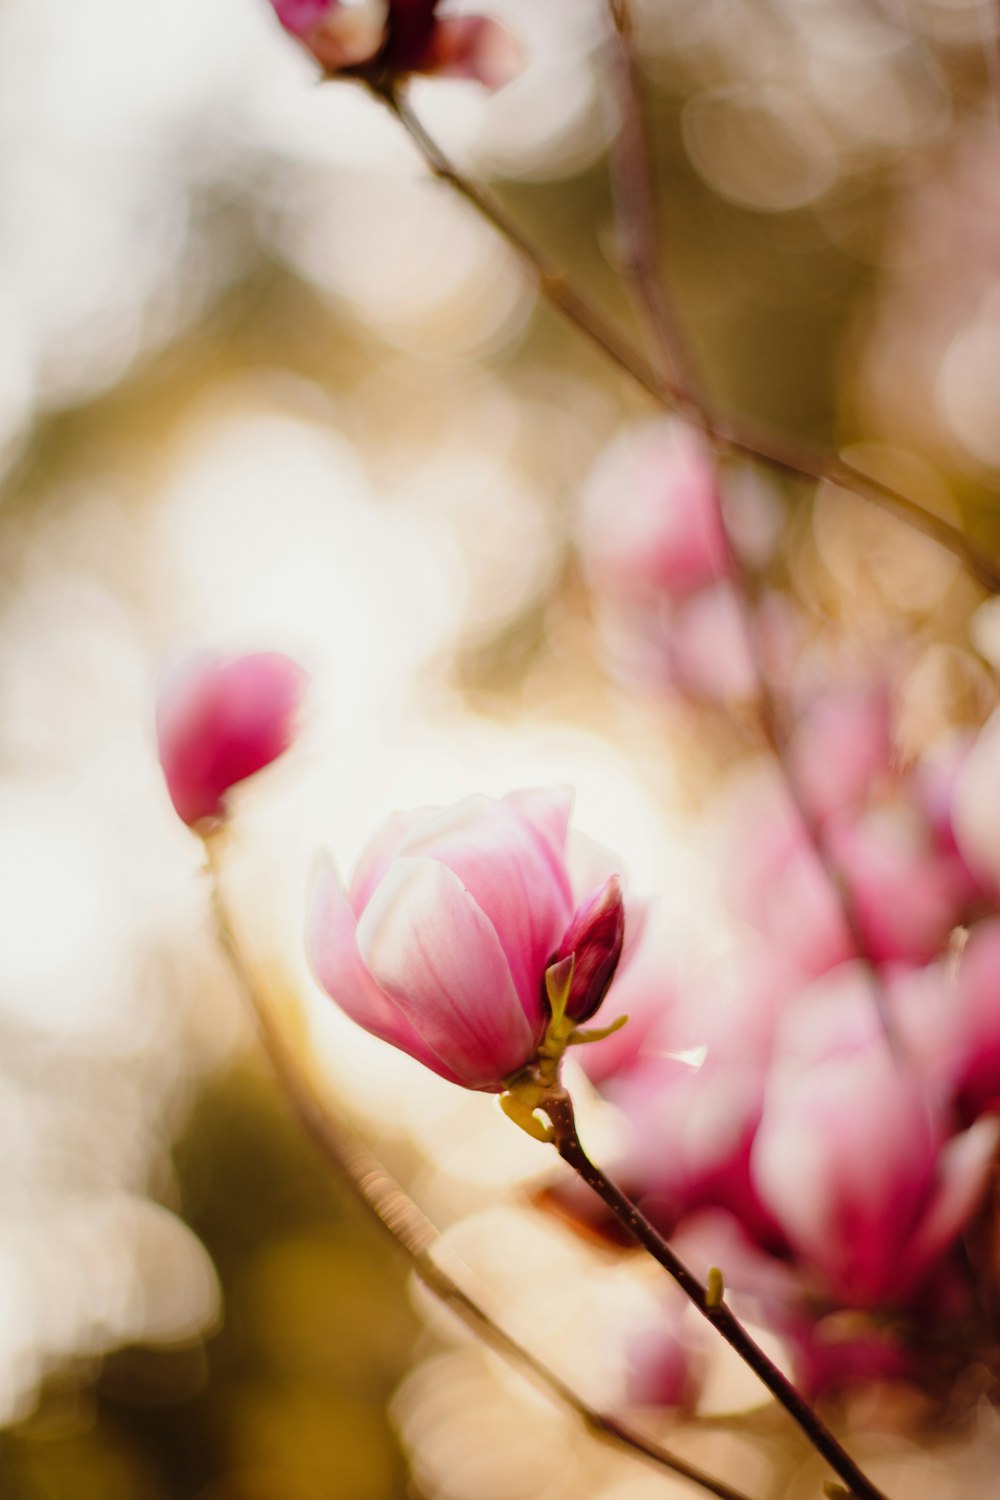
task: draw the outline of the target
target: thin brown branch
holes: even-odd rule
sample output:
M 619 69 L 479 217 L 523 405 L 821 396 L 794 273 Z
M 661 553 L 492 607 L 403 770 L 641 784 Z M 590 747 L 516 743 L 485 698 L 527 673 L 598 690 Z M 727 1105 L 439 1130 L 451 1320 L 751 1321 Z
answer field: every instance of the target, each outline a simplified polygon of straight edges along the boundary
M 618 1223 L 668 1272 L 692 1304 L 737 1353 L 794 1420 L 816 1451 L 823 1456 L 857 1500 L 887 1500 L 882 1491 L 867 1477 L 812 1408 L 745 1329 L 722 1297 L 715 1297 L 679 1257 L 632 1200 L 589 1158 L 578 1137 L 572 1100 L 563 1089 L 550 1094 L 540 1106 L 551 1120 L 559 1154 L 611 1211 Z
M 792 479 L 833 483 L 907 522 L 954 555 L 987 592 L 1000 593 L 1000 564 L 978 547 L 961 529 L 888 483 L 867 474 L 837 454 L 817 452 L 794 440 L 732 418 L 710 418 L 691 406 L 672 378 L 666 383 L 642 353 L 594 307 L 512 219 L 493 194 L 461 172 L 415 114 L 408 100 L 394 88 L 367 84 L 372 93 L 391 110 L 414 143 L 432 174 L 446 183 L 488 221 L 517 254 L 545 300 L 663 408 L 683 410 L 691 422 L 732 453 L 760 463 Z
M 261 1041 L 290 1107 L 320 1150 L 373 1218 L 404 1252 L 419 1280 L 479 1338 L 561 1402 L 595 1438 L 662 1471 L 666 1471 L 723 1500 L 748 1500 L 746 1494 L 672 1453 L 632 1425 L 594 1407 L 504 1328 L 475 1295 L 460 1283 L 434 1258 L 443 1241 L 437 1229 L 347 1123 L 338 1117 L 303 1054 L 288 1041 L 284 1028 L 258 987 L 240 948 L 222 893 L 219 863 L 219 841 L 225 834 L 210 835 L 205 841 L 206 866 L 217 933 L 245 1003 L 255 1018 Z

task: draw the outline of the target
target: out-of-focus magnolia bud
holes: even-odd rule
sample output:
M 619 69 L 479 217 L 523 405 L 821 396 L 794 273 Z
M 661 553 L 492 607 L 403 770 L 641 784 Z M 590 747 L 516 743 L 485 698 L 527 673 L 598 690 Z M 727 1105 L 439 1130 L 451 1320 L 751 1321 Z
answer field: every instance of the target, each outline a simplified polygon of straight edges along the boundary
M 471 78 L 493 90 L 503 86 L 519 73 L 523 62 L 519 46 L 503 25 L 482 16 L 437 18 L 438 0 L 359 0 L 353 4 L 342 0 L 270 0 L 282 25 L 305 46 L 328 75 L 349 74 L 376 79 L 392 79 L 414 73 Z
M 368 63 L 380 52 L 384 44 L 389 10 L 388 0 L 364 0 L 359 4 L 344 5 L 340 0 L 272 0 L 278 19 L 284 28 L 301 42 L 326 72 L 333 74 Z
M 225 817 L 225 797 L 232 787 L 275 761 L 293 741 L 307 676 L 295 662 L 276 652 L 228 658 L 212 655 L 199 655 L 176 670 L 162 684 L 157 703 L 156 724 L 159 757 L 173 805 L 180 818 L 191 827 L 212 825 Z
M 580 1023 L 589 1020 L 600 1007 L 613 978 L 621 956 L 625 929 L 625 912 L 620 878 L 614 874 L 577 909 L 552 963 L 573 957 L 572 977 L 566 1007 L 566 1015 Z
M 571 924 L 576 906 L 566 851 L 571 795 L 563 789 L 518 792 L 499 800 L 476 795 L 448 808 L 396 818 L 365 854 L 348 889 L 343 889 L 331 867 L 322 878 L 314 901 L 308 948 L 317 975 L 326 992 L 359 1024 L 453 1082 L 472 1089 L 499 1092 L 535 1059 L 549 1021 L 543 977 Z M 594 933 L 582 970 L 594 986 L 603 983 L 608 957 L 596 934 L 605 934 L 604 907 L 601 920 L 580 926 Z
M 675 1298 L 656 1309 L 652 1317 L 633 1329 L 627 1343 L 626 1399 L 633 1405 L 673 1408 L 689 1411 L 695 1409 L 708 1369 L 708 1360 L 701 1326 L 690 1324 L 687 1307 Z

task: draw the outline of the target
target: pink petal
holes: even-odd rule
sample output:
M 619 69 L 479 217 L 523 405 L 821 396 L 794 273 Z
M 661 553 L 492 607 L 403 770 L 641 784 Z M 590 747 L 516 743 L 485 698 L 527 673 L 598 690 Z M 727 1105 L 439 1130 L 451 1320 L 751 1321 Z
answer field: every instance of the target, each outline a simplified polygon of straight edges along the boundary
M 572 978 L 565 1012 L 578 1022 L 590 1019 L 601 1005 L 614 976 L 622 954 L 625 926 L 625 912 L 619 875 L 613 875 L 576 910 L 556 956 L 557 961 L 573 957 Z
M 566 785 L 547 788 L 529 788 L 509 793 L 502 800 L 503 804 L 514 808 L 551 847 L 556 857 L 562 858 L 565 852 L 574 798 L 573 790 Z
M 438 809 L 426 808 L 410 812 L 392 814 L 367 846 L 355 869 L 349 891 L 351 904 L 355 913 L 360 916 L 408 834 L 419 825 L 437 813 Z
M 970 1129 L 948 1141 L 941 1152 L 938 1162 L 938 1179 L 936 1191 L 917 1231 L 906 1247 L 905 1260 L 916 1276 L 944 1251 L 968 1224 L 985 1190 L 1000 1138 L 1000 1119 L 982 1119 Z
M 795 1248 L 816 1263 L 834 1294 L 857 1306 L 873 1305 L 898 1289 L 900 1261 L 931 1183 L 940 1136 L 917 1081 L 900 1071 L 880 1040 L 804 1069 L 795 1060 L 776 1070 L 769 1081 L 763 1117 L 752 1149 L 751 1170 L 758 1191 Z
M 262 653 L 230 658 L 206 654 L 190 660 L 161 685 L 156 714 L 158 750 L 170 797 L 179 816 L 189 825 L 222 816 L 224 795 L 235 785 L 275 761 L 292 743 L 306 679 L 302 668 L 280 653 Z
M 509 83 L 524 69 L 524 52 L 518 41 L 506 27 L 489 18 L 473 16 L 443 18 L 435 25 L 429 59 L 422 65 L 422 71 L 440 75 L 473 79 L 481 83 L 489 90 L 495 91 Z
M 494 927 L 454 870 L 429 857 L 400 857 L 393 863 L 358 924 L 358 946 L 372 976 L 430 1045 L 468 1088 L 495 1088 L 533 1057 L 538 1030 L 529 1025 Z
M 496 801 L 482 796 L 470 797 L 414 827 L 401 844 L 402 855 L 430 857 L 451 869 L 492 924 L 532 1032 L 543 1016 L 542 976 L 572 916 L 572 899 L 559 834 L 564 842 L 568 803 L 561 795 L 556 802 L 541 792 Z
M 453 1082 L 461 1081 L 424 1040 L 401 1009 L 380 989 L 365 966 L 358 949 L 356 919 L 332 865 L 327 861 L 320 874 L 312 906 L 307 942 L 311 962 L 321 985 L 342 1010 L 367 1031 L 399 1048 Z

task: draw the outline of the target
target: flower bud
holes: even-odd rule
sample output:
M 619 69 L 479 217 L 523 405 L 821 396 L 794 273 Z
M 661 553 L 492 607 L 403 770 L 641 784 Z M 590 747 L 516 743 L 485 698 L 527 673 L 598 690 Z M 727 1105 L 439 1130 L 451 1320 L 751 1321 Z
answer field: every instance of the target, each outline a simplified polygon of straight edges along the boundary
M 202 654 L 171 675 L 161 688 L 156 711 L 157 749 L 171 799 L 179 817 L 191 827 L 221 820 L 225 814 L 224 801 L 229 790 L 279 757 L 292 743 L 306 675 L 296 663 L 276 652 L 229 658 Z
M 389 7 L 386 0 L 365 0 L 359 5 L 345 5 L 339 0 L 272 0 L 278 20 L 287 31 L 302 43 L 326 72 L 332 74 L 369 63 L 383 48 Z
M 491 89 L 500 88 L 520 71 L 522 61 L 519 47 L 505 27 L 486 17 L 473 16 L 437 18 L 438 0 L 361 0 L 350 5 L 341 0 L 270 0 L 280 24 L 309 51 L 327 75 L 348 74 L 374 80 L 396 79 L 413 73 L 471 78 Z
M 551 964 L 557 964 L 572 956 L 574 961 L 566 1011 L 567 1016 L 578 1022 L 588 1021 L 599 1008 L 611 984 L 621 955 L 624 936 L 624 907 L 620 877 L 613 875 L 578 907 Z

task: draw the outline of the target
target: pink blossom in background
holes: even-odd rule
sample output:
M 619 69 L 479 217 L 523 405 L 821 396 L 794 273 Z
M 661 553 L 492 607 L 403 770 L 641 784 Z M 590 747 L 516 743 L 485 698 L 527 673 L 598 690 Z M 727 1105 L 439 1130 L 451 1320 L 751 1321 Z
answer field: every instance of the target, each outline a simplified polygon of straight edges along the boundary
M 774 1016 L 789 981 L 757 946 L 729 953 L 718 968 L 680 980 L 675 968 L 665 962 L 658 973 L 663 947 L 656 933 L 652 942 L 645 939 L 611 994 L 610 1007 L 615 1013 L 636 1006 L 637 1038 L 626 1044 L 632 1021 L 620 1033 L 581 1052 L 577 1060 L 629 1125 L 613 1165 L 615 1175 L 626 1183 L 660 1230 L 669 1234 L 696 1209 L 720 1205 L 732 1210 L 762 1243 L 773 1244 L 781 1239 L 749 1176 L 749 1153 L 760 1115 L 772 1044 Z M 559 1203 L 572 1218 L 592 1223 L 587 1202 L 571 1189 Z
M 306 674 L 295 662 L 275 652 L 227 658 L 213 655 L 198 656 L 170 675 L 161 686 L 156 713 L 156 727 L 160 760 L 175 811 L 190 826 L 223 818 L 225 796 L 232 787 L 275 761 L 292 743 L 306 682 Z
M 730 558 L 718 511 L 715 465 L 711 451 L 699 433 L 678 420 L 664 418 L 622 435 L 605 450 L 588 478 L 583 497 L 581 549 L 585 574 L 598 596 L 668 595 L 674 600 L 682 599 L 730 574 Z
M 754 639 L 733 578 L 734 563 L 720 509 L 719 478 L 714 454 L 700 432 L 678 419 L 660 419 L 623 433 L 608 446 L 590 471 L 582 496 L 579 544 L 582 571 L 593 597 L 598 628 L 612 669 L 626 680 L 652 690 L 668 689 L 714 704 L 754 698 L 757 688 L 756 656 L 763 656 L 772 679 L 786 676 L 796 617 L 787 600 L 773 595 L 760 600 Z M 774 543 L 774 496 L 744 486 L 731 496 L 731 526 L 757 565 L 764 562 Z
M 653 910 L 626 963 L 622 965 L 602 1012 L 601 1022 L 604 1026 L 623 1015 L 628 1016 L 628 1023 L 601 1041 L 579 1048 L 575 1054 L 575 1060 L 593 1084 L 600 1086 L 628 1074 L 647 1045 L 656 1047 L 659 1034 L 669 1023 L 677 995 L 676 954 L 677 938 L 663 920 L 659 910 Z
M 838 896 L 806 833 L 799 814 L 777 775 L 771 770 L 743 778 L 725 800 L 725 838 L 721 861 L 728 904 L 735 916 L 750 924 L 769 946 L 776 961 L 799 971 L 803 977 L 822 973 L 853 956 L 853 945 Z
M 927 962 L 940 952 L 960 917 L 967 886 L 952 858 L 943 857 L 926 817 L 908 798 L 900 797 L 866 811 L 862 816 L 833 819 L 825 834 L 832 859 L 847 880 L 870 955 L 878 962 L 900 960 Z
M 270 0 L 282 25 L 305 46 L 328 75 L 347 73 L 375 77 L 397 77 L 417 73 L 474 79 L 491 89 L 500 88 L 517 75 L 523 63 L 520 48 L 507 29 L 492 19 L 477 16 L 437 17 L 438 0 L 364 0 L 352 5 L 340 0 Z
M 791 754 L 797 780 L 815 817 L 822 818 L 864 807 L 889 778 L 892 767 L 892 726 L 889 694 L 886 684 L 879 679 L 858 682 L 813 697 L 796 725 Z
M 969 1222 L 983 1194 L 997 1140 L 997 1121 L 986 1121 L 949 1140 L 945 1121 L 911 1070 L 903 1069 L 880 1038 L 808 1065 L 797 1057 L 774 1069 L 768 1081 L 763 1113 L 751 1155 L 751 1175 L 762 1200 L 825 1295 L 854 1308 L 897 1307 L 913 1295 Z
M 621 887 L 613 880 L 579 909 L 566 853 L 571 794 L 561 789 L 518 792 L 499 800 L 475 795 L 449 808 L 397 817 L 369 848 L 346 891 L 330 868 L 323 875 L 314 901 L 308 947 L 323 989 L 359 1024 L 452 1081 L 469 1088 L 495 1091 L 533 1060 L 549 1019 L 543 976 L 558 954 L 573 952 L 586 984 L 581 1004 L 589 1015 L 601 985 L 609 983 L 622 945 Z
M 917 1356 L 894 1334 L 863 1315 L 852 1311 L 834 1313 L 814 1321 L 807 1318 L 793 1319 L 782 1331 L 792 1350 L 798 1389 L 810 1401 L 862 1384 L 878 1381 L 898 1381 L 915 1375 L 918 1363 Z
M 709 1367 L 703 1327 L 690 1321 L 688 1305 L 676 1297 L 659 1305 L 652 1318 L 647 1318 L 632 1330 L 627 1343 L 626 1399 L 633 1405 L 655 1406 L 692 1411 L 695 1407 Z

